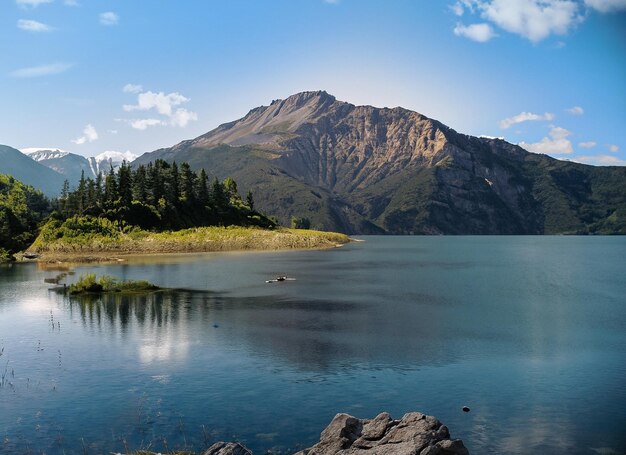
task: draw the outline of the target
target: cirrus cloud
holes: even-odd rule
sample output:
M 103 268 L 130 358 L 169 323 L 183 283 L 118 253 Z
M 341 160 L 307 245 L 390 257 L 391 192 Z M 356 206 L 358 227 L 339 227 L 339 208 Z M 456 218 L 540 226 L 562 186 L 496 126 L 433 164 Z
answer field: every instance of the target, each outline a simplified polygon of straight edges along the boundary
M 12 72 L 8 74 L 12 77 L 21 78 L 28 78 L 45 76 L 50 75 L 59 74 L 64 72 L 71 68 L 74 64 L 64 63 L 52 63 L 54 64 L 49 64 L 32 67 L 23 68 L 12 71 Z
M 26 31 L 38 33 L 43 32 L 49 32 L 54 29 L 48 25 L 34 20 L 29 20 L 21 19 L 17 21 L 17 27 L 21 29 Z
M 128 120 L 127 123 L 133 128 L 139 130 L 144 130 L 151 126 L 166 125 L 166 123 L 158 119 L 150 118 L 145 119 L 136 119 Z
M 16 4 L 23 7 L 31 7 L 35 8 L 42 4 L 52 3 L 54 1 L 52 0 L 16 0 Z
M 582 115 L 584 114 L 584 110 L 582 107 L 578 106 L 573 106 L 572 108 L 566 109 L 566 113 L 567 112 L 573 115 Z

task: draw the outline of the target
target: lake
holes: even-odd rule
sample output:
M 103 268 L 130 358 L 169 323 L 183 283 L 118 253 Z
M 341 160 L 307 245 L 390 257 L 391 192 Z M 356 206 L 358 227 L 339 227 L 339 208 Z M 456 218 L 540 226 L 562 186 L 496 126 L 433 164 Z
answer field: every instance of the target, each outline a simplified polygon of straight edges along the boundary
M 88 271 L 128 279 L 146 279 L 160 286 L 187 289 L 139 297 L 114 296 L 79 300 L 55 294 L 43 280 L 59 274 L 30 263 L 0 267 L 0 453 L 69 454 L 124 452 L 141 448 L 160 451 L 185 448 L 199 450 L 219 440 L 239 440 L 258 453 L 288 453 L 313 444 L 337 411 L 368 419 L 385 410 L 397 419 L 410 410 L 435 415 L 449 427 L 453 438 L 462 438 L 471 453 L 626 454 L 626 237 L 363 237 L 364 241 L 328 251 L 298 251 L 275 253 L 235 253 L 144 257 L 117 264 L 79 266 L 67 282 Z M 267 285 L 264 280 L 284 273 L 298 280 Z

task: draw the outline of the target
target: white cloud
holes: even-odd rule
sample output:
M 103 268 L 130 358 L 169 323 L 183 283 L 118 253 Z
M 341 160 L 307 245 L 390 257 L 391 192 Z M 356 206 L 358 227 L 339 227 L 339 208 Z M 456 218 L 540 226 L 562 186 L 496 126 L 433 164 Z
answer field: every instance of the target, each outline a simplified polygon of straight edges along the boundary
M 578 106 L 575 106 L 573 107 L 565 110 L 569 113 L 573 115 L 582 115 L 584 114 L 584 110 L 582 107 Z
M 123 110 L 127 112 L 138 111 L 149 111 L 153 110 L 162 116 L 166 117 L 167 121 L 155 118 L 147 119 L 123 120 L 130 124 L 133 128 L 143 130 L 149 126 L 162 125 L 168 124 L 172 126 L 183 127 L 187 126 L 189 122 L 198 120 L 197 113 L 178 106 L 190 100 L 178 92 L 169 93 L 148 91 L 137 94 L 137 104 L 133 105 L 123 105 Z M 127 84 L 123 90 L 127 92 L 136 91 L 141 86 L 135 86 L 131 84 Z
M 95 128 L 91 124 L 87 124 L 83 130 L 83 135 L 70 141 L 78 145 L 81 145 L 87 142 L 93 142 L 98 139 L 98 134 Z
M 538 42 L 553 34 L 561 35 L 566 34 L 568 30 L 582 21 L 582 17 L 579 12 L 579 4 L 572 0 L 493 0 L 489 2 L 482 2 L 483 16 L 492 21 L 504 30 L 521 35 L 533 42 Z
M 585 17 L 581 10 L 580 2 L 576 0 L 462 0 L 456 2 L 452 7 L 454 11 L 468 10 L 473 13 L 478 12 L 482 18 L 491 22 L 506 31 L 520 35 L 536 43 L 554 34 L 559 35 L 564 35 L 571 29 L 583 21 Z M 600 2 L 620 2 L 625 0 L 586 0 Z
M 585 5 L 598 11 L 602 13 L 616 12 L 617 11 L 626 10 L 626 0 L 584 0 Z
M 581 148 L 590 149 L 588 148 L 593 148 L 598 144 L 594 141 L 585 141 L 587 142 L 582 142 L 578 143 L 578 146 Z
M 190 100 L 176 92 L 168 94 L 161 92 L 156 93 L 154 92 L 148 91 L 138 94 L 138 105 L 124 105 L 123 109 L 128 112 L 138 110 L 147 110 L 156 109 L 159 114 L 170 116 L 172 115 L 172 108 Z
M 53 63 L 55 64 L 42 65 L 34 67 L 22 68 L 14 71 L 10 73 L 10 76 L 20 78 L 25 78 L 38 77 L 62 73 L 71 68 L 74 64 L 62 63 Z
M 40 5 L 41 4 L 52 3 L 53 0 L 16 0 L 16 4 L 20 6 L 26 7 L 30 6 L 31 7 L 36 7 Z
M 554 114 L 547 112 L 542 115 L 528 112 L 521 112 L 521 113 L 512 117 L 504 119 L 500 121 L 500 128 L 505 129 L 509 128 L 513 125 L 528 121 L 550 121 L 554 119 Z
M 588 164 L 604 166 L 626 166 L 626 160 L 620 159 L 614 156 L 610 155 L 594 155 L 592 156 L 580 156 L 572 157 L 571 160 L 572 161 L 584 164 Z
M 196 121 L 198 117 L 196 113 L 183 108 L 178 108 L 171 117 L 170 121 L 173 126 L 184 127 L 191 121 Z
M 119 16 L 114 12 L 103 12 L 105 13 L 100 13 L 99 18 L 101 24 L 107 26 L 113 26 L 118 24 L 119 22 Z
M 519 146 L 533 153 L 550 154 L 568 154 L 573 152 L 572 144 L 567 137 L 571 135 L 571 132 L 561 127 L 556 126 L 552 126 L 549 135 L 551 137 L 544 137 L 540 142 L 532 143 L 520 142 Z
M 477 23 L 466 26 L 462 24 L 457 24 L 454 30 L 454 35 L 465 37 L 475 41 L 483 43 L 488 41 L 497 36 L 490 25 L 486 23 Z
M 607 147 L 609 151 L 615 153 L 619 152 L 620 148 L 618 145 L 612 144 L 607 144 Z
M 159 126 L 166 125 L 166 123 L 159 119 L 151 118 L 146 119 L 140 119 L 128 120 L 127 122 L 132 128 L 140 130 L 144 130 L 151 126 Z
M 140 85 L 132 84 L 128 83 L 130 84 L 126 84 L 123 88 L 123 92 L 128 93 L 139 93 L 143 91 L 143 87 Z
M 31 32 L 48 32 L 53 30 L 53 28 L 43 23 L 37 21 L 21 19 L 17 21 L 17 27 L 23 30 Z

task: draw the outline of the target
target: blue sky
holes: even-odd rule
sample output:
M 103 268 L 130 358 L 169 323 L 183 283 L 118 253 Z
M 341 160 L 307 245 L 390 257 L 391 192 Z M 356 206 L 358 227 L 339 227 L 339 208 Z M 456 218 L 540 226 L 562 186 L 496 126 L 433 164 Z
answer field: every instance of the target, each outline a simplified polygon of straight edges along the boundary
M 500 137 L 533 151 L 591 164 L 626 164 L 626 0 L 253 0 L 203 1 L 53 0 L 0 0 L 0 142 L 17 148 L 53 147 L 89 156 L 114 149 L 139 154 L 201 135 L 220 124 L 244 116 L 250 109 L 304 90 L 326 90 L 342 101 L 385 107 L 403 106 L 439 120 L 462 133 Z

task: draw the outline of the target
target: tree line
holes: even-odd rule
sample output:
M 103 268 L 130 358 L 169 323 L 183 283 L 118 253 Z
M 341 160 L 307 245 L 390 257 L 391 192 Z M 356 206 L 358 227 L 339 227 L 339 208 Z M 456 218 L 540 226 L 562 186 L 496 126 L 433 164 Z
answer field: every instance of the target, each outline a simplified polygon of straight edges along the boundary
M 204 168 L 197 173 L 192 171 L 188 163 L 184 162 L 178 166 L 176 162 L 169 163 L 163 160 L 158 160 L 133 169 L 128 162 L 123 162 L 117 170 L 111 169 L 106 175 L 100 174 L 94 179 L 82 176 L 76 188 L 70 191 L 69 182 L 65 182 L 59 199 L 54 202 L 57 217 L 63 219 L 75 216 L 87 216 L 102 217 L 151 230 L 174 230 L 200 226 L 227 225 L 274 227 L 276 222 L 254 210 L 254 201 L 252 193 L 248 192 L 245 199 L 239 194 L 236 182 L 230 177 L 221 182 L 216 178 L 210 181 Z

